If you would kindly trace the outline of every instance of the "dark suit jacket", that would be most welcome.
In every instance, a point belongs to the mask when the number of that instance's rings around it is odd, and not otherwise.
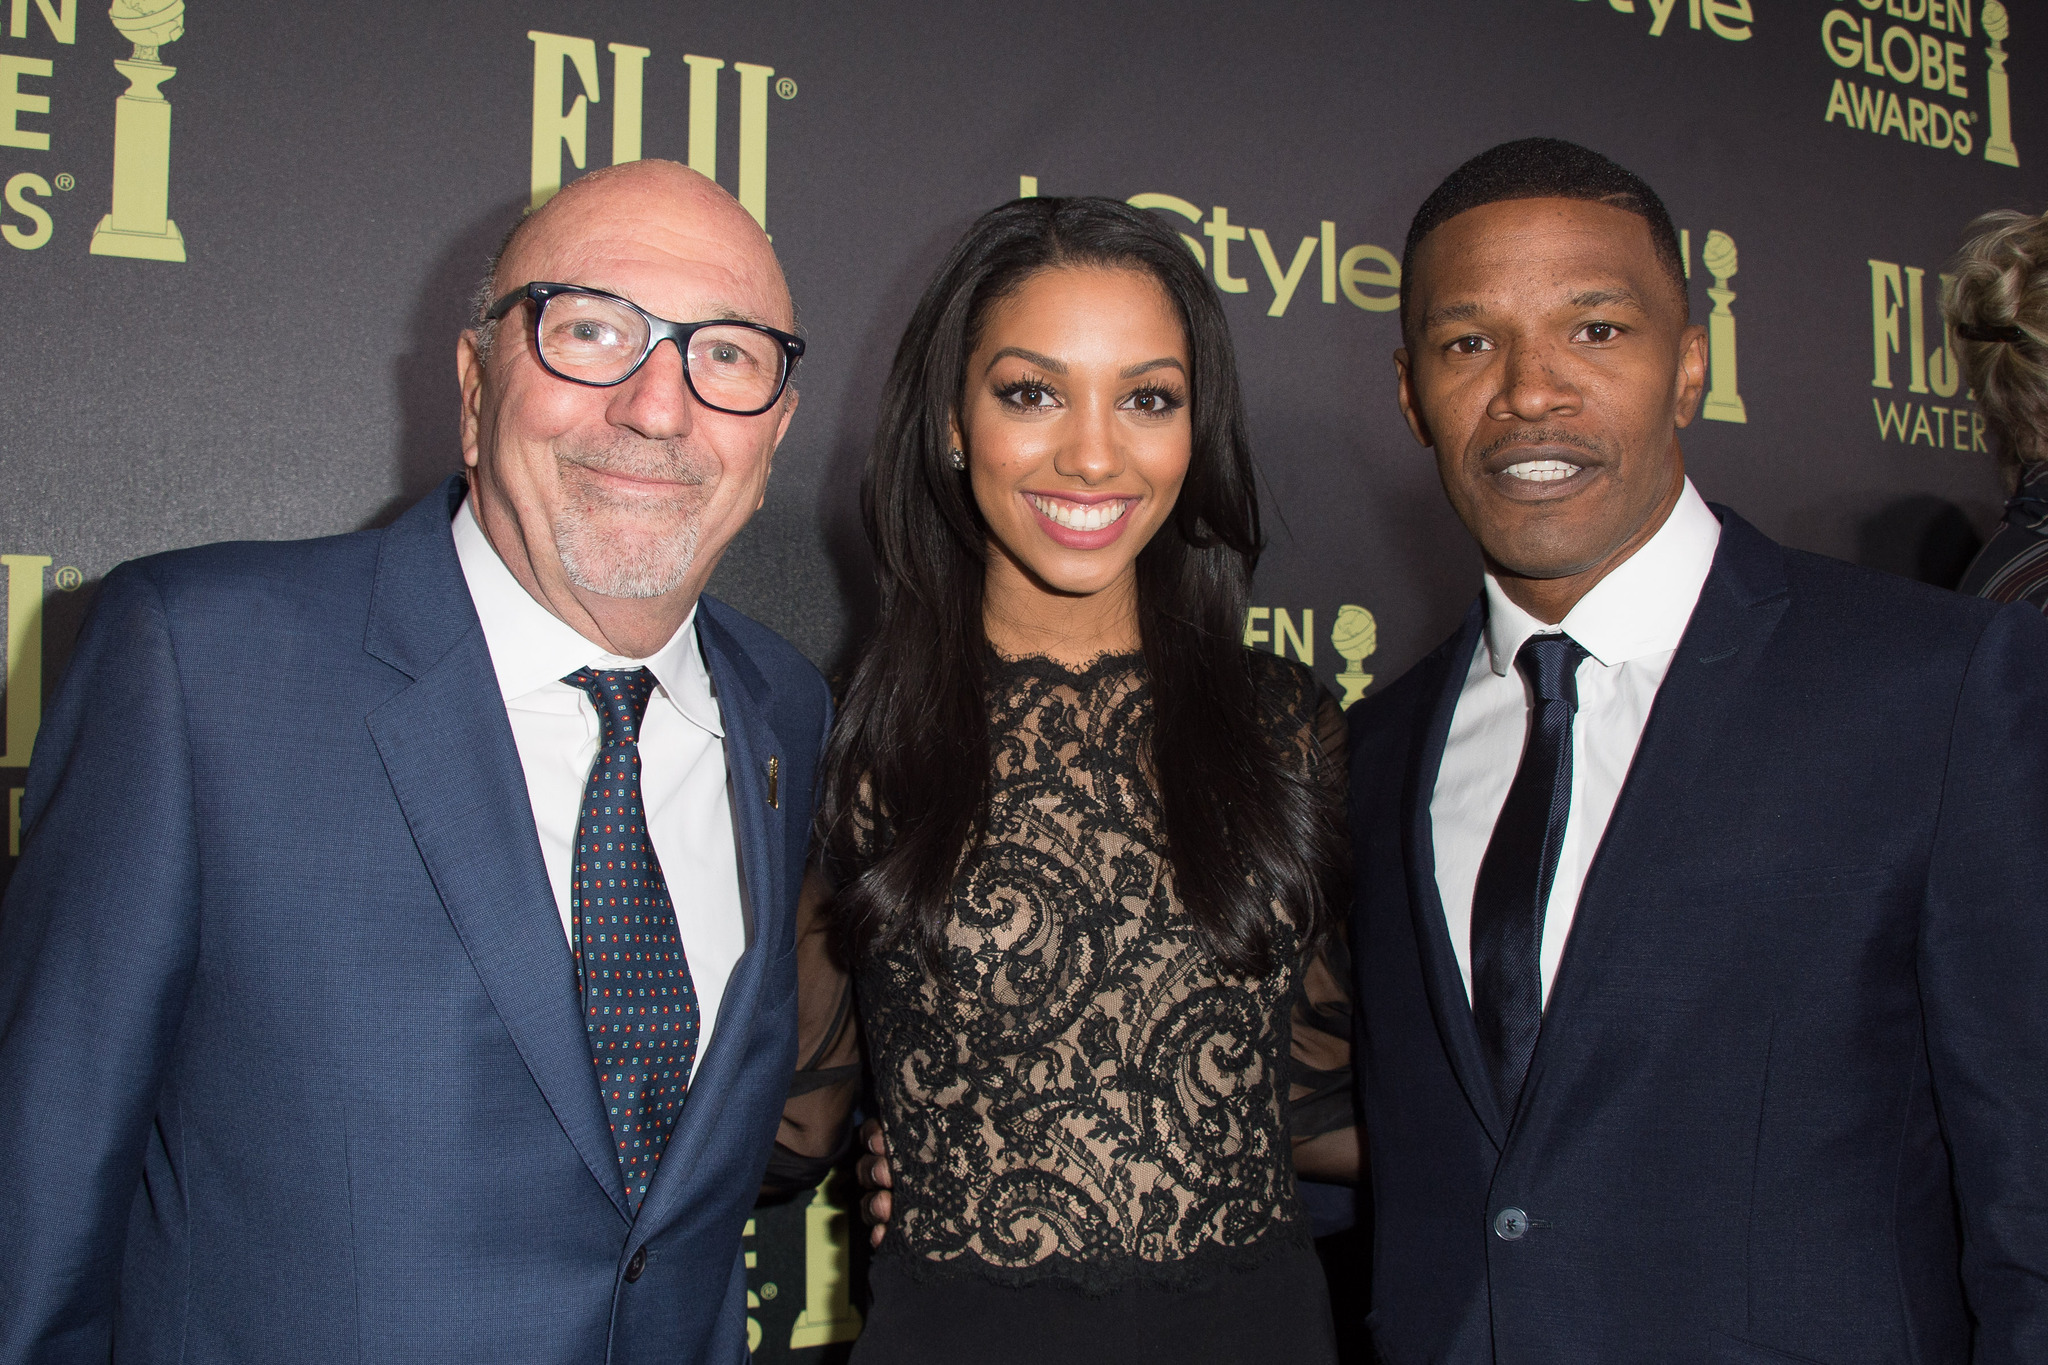
[[[2048,625],[2038,612],[1970,600],[1779,546],[1720,508],[1724,529],[1713,569],[1662,688],[1578,905],[1515,1121],[1493,1100],[1435,885],[1429,799],[1484,612],[1477,604],[1455,637],[1350,716],[1361,1079],[1377,1209],[1372,1333],[1387,1362],[1641,1363],[1646,1362],[2048,1362]],[[1513,1240],[1492,1230],[1509,1207],[1533,1222]]]
[[[25,849],[0,913],[0,1363],[50,1362],[737,1362],[746,1355],[742,1236],[794,1063],[793,920],[828,695],[816,671],[776,635],[706,597],[696,627],[724,720],[750,940],[639,1218],[630,1220],[557,909],[546,878],[514,740],[449,532],[462,485],[453,480],[386,530],[298,543],[218,545],[131,562],[109,575],[39,738],[24,806]],[[778,807],[766,799],[769,757],[778,758]]]

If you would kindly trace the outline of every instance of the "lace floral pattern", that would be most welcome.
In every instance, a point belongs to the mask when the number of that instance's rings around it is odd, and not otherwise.
[[[1114,655],[1077,672],[1043,660],[1004,661],[994,676],[990,711],[994,754],[989,832],[956,881],[943,980],[928,977],[908,943],[878,946],[854,966],[863,1030],[896,1175],[895,1213],[885,1245],[915,1269],[948,1266],[1012,1282],[1063,1280],[1097,1290],[1137,1279],[1179,1283],[1198,1266],[1250,1260],[1306,1236],[1288,1146],[1290,1016],[1304,967],[1301,941],[1283,916],[1278,925],[1275,972],[1260,980],[1219,973],[1179,905],[1159,844],[1160,811],[1140,758],[1152,709],[1140,658]],[[1309,773],[1328,780],[1319,722],[1331,726],[1335,709],[1304,669],[1256,655],[1276,726]]]

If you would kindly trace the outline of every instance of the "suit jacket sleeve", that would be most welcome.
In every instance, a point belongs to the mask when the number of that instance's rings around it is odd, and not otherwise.
[[[23,805],[23,853],[0,908],[0,1365],[53,1365],[108,1360],[126,1230],[198,946],[198,869],[191,761],[179,674],[161,595],[146,573],[130,567],[109,575],[40,734]],[[176,1199],[176,1191],[152,1191],[153,1199]]]
[[[811,1189],[825,1179],[851,1151],[851,1116],[858,1101],[862,1068],[862,1047],[850,975],[838,952],[832,912],[833,888],[814,854],[807,861],[797,912],[794,945],[798,984],[797,995],[798,1063],[787,1093],[782,1119],[764,1179],[765,1188],[778,1195]],[[819,770],[830,730],[831,706],[828,698],[818,739]]]
[[[1982,1365],[2048,1360],[2048,621],[2030,609],[2013,607],[1993,617],[1972,655],[1956,713],[1929,878],[1919,958],[1920,983],[1937,1109],[1952,1154],[1954,1183],[1962,1217],[1964,1292],[1977,1326],[1974,1360]]]

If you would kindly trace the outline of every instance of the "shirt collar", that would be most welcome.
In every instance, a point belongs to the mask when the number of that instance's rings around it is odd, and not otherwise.
[[[1687,478],[1680,497],[1663,524],[1645,544],[1598,582],[1557,626],[1542,623],[1510,601],[1492,574],[1484,576],[1488,608],[1486,636],[1493,673],[1506,676],[1524,642],[1533,635],[1563,631],[1606,667],[1677,649],[1711,568],[1721,532],[1720,523]]]
[[[664,693],[689,721],[713,735],[722,737],[722,722],[694,629],[695,606],[666,645],[645,659],[629,659],[611,654],[581,635],[535,600],[511,573],[479,525],[468,497],[455,514],[452,529],[458,560],[485,636],[502,697],[507,702],[530,695],[583,667],[602,669],[649,668]]]

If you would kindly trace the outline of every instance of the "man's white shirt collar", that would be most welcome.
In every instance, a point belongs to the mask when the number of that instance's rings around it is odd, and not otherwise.
[[[607,669],[646,667],[686,719],[712,735],[722,737],[722,722],[694,630],[695,607],[667,643],[646,659],[629,659],[614,655],[590,641],[536,601],[507,568],[478,523],[470,498],[466,499],[452,526],[458,559],[477,611],[504,701],[524,697],[582,668]]]
[[[1711,568],[1722,528],[1688,478],[1680,497],[1662,526],[1643,546],[1595,585],[1557,626],[1541,622],[1509,600],[1492,573],[1484,575],[1487,602],[1486,641],[1493,673],[1506,676],[1524,642],[1533,635],[1563,631],[1603,666],[1610,666],[1677,649]]]

